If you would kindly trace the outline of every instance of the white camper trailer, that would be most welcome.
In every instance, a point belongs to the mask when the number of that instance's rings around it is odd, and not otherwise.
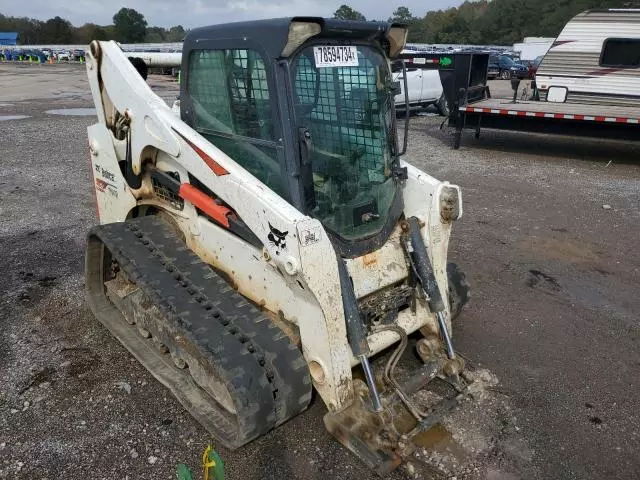
[[[592,10],[581,13],[568,22],[543,59],[537,71],[536,80],[541,100],[552,102],[583,103],[595,105],[638,106],[640,99],[640,9],[611,9],[607,10]]]

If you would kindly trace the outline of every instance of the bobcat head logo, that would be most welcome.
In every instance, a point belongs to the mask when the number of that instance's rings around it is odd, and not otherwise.
[[[279,249],[286,249],[286,236],[288,235],[288,231],[282,232],[274,227],[269,223],[270,234],[268,234],[268,239],[271,244],[276,247],[276,254],[279,254]]]

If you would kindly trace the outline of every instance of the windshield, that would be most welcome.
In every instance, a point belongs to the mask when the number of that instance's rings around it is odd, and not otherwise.
[[[355,240],[373,235],[384,227],[395,196],[396,182],[391,174],[395,139],[393,116],[393,95],[389,68],[385,57],[369,46],[329,47],[311,46],[304,49],[293,59],[291,68],[297,125],[310,131],[310,159],[312,164],[315,205],[310,214],[322,221],[326,228],[347,240]]]
[[[510,66],[514,65],[515,63],[515,62],[511,57],[507,56],[503,56],[502,55],[501,60],[505,65]]]

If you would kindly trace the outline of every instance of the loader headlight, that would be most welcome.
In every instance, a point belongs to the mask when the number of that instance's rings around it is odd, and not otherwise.
[[[457,188],[451,187],[443,187],[440,194],[440,209],[441,219],[444,223],[448,223],[461,217],[461,209],[459,191]]]
[[[287,42],[281,54],[284,57],[288,57],[301,45],[308,39],[320,33],[321,31],[321,27],[319,23],[296,21],[295,20],[290,23]]]

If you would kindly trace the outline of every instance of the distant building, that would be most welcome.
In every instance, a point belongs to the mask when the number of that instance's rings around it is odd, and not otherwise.
[[[17,40],[18,34],[17,32],[0,32],[0,46],[14,46],[17,44]]]

